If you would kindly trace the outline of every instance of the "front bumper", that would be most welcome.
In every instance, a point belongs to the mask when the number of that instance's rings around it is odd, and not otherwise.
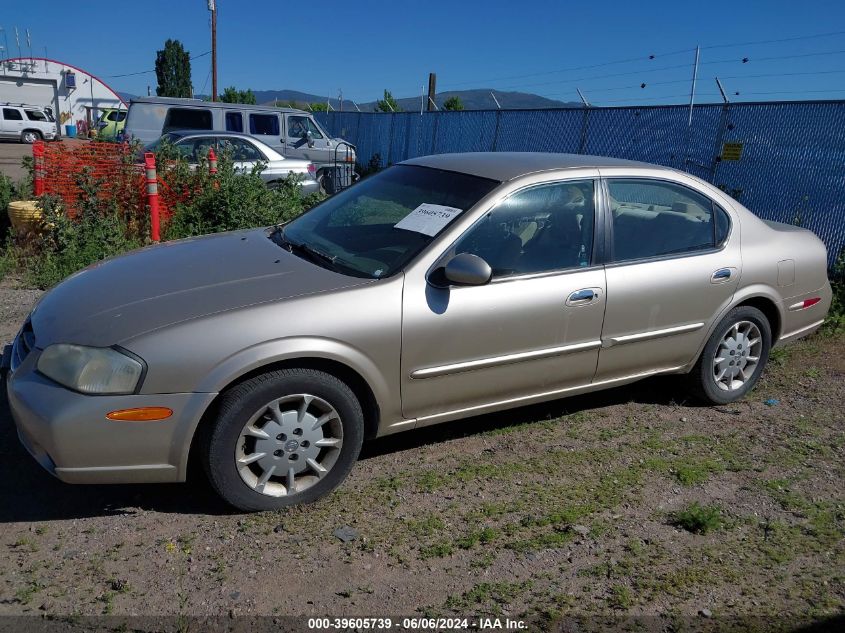
[[[196,424],[216,394],[210,393],[143,394],[112,396],[88,396],[71,391],[44,377],[34,370],[39,351],[33,350],[15,370],[8,373],[6,386],[9,405],[21,442],[31,455],[47,470],[63,481],[70,483],[137,483],[185,481],[188,453]],[[108,420],[105,415],[110,411],[144,406],[158,406],[171,408],[175,414],[166,420],[151,422],[120,422]]]

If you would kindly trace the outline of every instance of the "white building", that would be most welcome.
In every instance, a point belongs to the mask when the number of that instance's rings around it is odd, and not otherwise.
[[[0,60],[0,103],[34,105],[51,108],[59,126],[60,135],[65,133],[65,125],[70,124],[90,129],[97,120],[102,109],[128,108],[127,104],[105,83],[93,75],[70,64],[50,59],[25,57]]]

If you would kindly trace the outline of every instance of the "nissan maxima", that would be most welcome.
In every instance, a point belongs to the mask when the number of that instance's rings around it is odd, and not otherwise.
[[[773,347],[811,333],[821,326],[831,302],[825,245],[809,230],[761,220],[724,192],[686,173],[643,163],[589,156],[534,153],[481,153],[429,156],[403,162],[357,183],[287,224],[162,243],[96,264],[66,279],[43,296],[4,355],[9,402],[22,444],[45,469],[69,483],[183,482],[191,455],[202,461],[213,488],[231,505],[250,512],[318,499],[339,485],[350,472],[364,440],[486,413],[613,387],[658,374],[683,374],[693,395],[706,403],[723,404],[743,398],[757,383]]]

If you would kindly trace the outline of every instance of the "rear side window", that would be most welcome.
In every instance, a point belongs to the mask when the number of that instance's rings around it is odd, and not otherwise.
[[[108,113],[106,117],[107,120],[112,121],[121,122],[125,120],[126,116],[126,111],[113,111]]]
[[[190,129],[209,130],[213,129],[212,124],[212,115],[210,110],[178,108],[169,108],[163,129],[163,133],[174,130],[185,129]]]
[[[713,203],[710,199],[687,187],[676,183],[645,179],[608,179],[612,215],[613,255],[615,262],[687,253],[715,247],[717,230],[714,226]]]
[[[47,117],[43,112],[34,110],[26,110],[25,112],[28,119],[34,121],[47,121]]]
[[[239,112],[225,112],[225,127],[226,131],[242,133],[243,131],[243,115]]]
[[[9,120],[23,120],[21,113],[17,109],[9,108],[3,108],[3,115],[4,119]]]
[[[729,235],[731,226],[730,216],[728,215],[726,211],[717,205],[714,205],[716,209],[716,246],[721,246],[727,239]]]
[[[280,133],[279,116],[272,114],[249,114],[250,134],[271,135],[278,136]]]

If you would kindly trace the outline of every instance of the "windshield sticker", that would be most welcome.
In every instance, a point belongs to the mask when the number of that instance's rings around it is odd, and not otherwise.
[[[441,205],[426,203],[422,203],[408,215],[395,225],[395,228],[416,232],[429,236],[434,236],[438,233],[453,219],[463,211],[460,209]]]

